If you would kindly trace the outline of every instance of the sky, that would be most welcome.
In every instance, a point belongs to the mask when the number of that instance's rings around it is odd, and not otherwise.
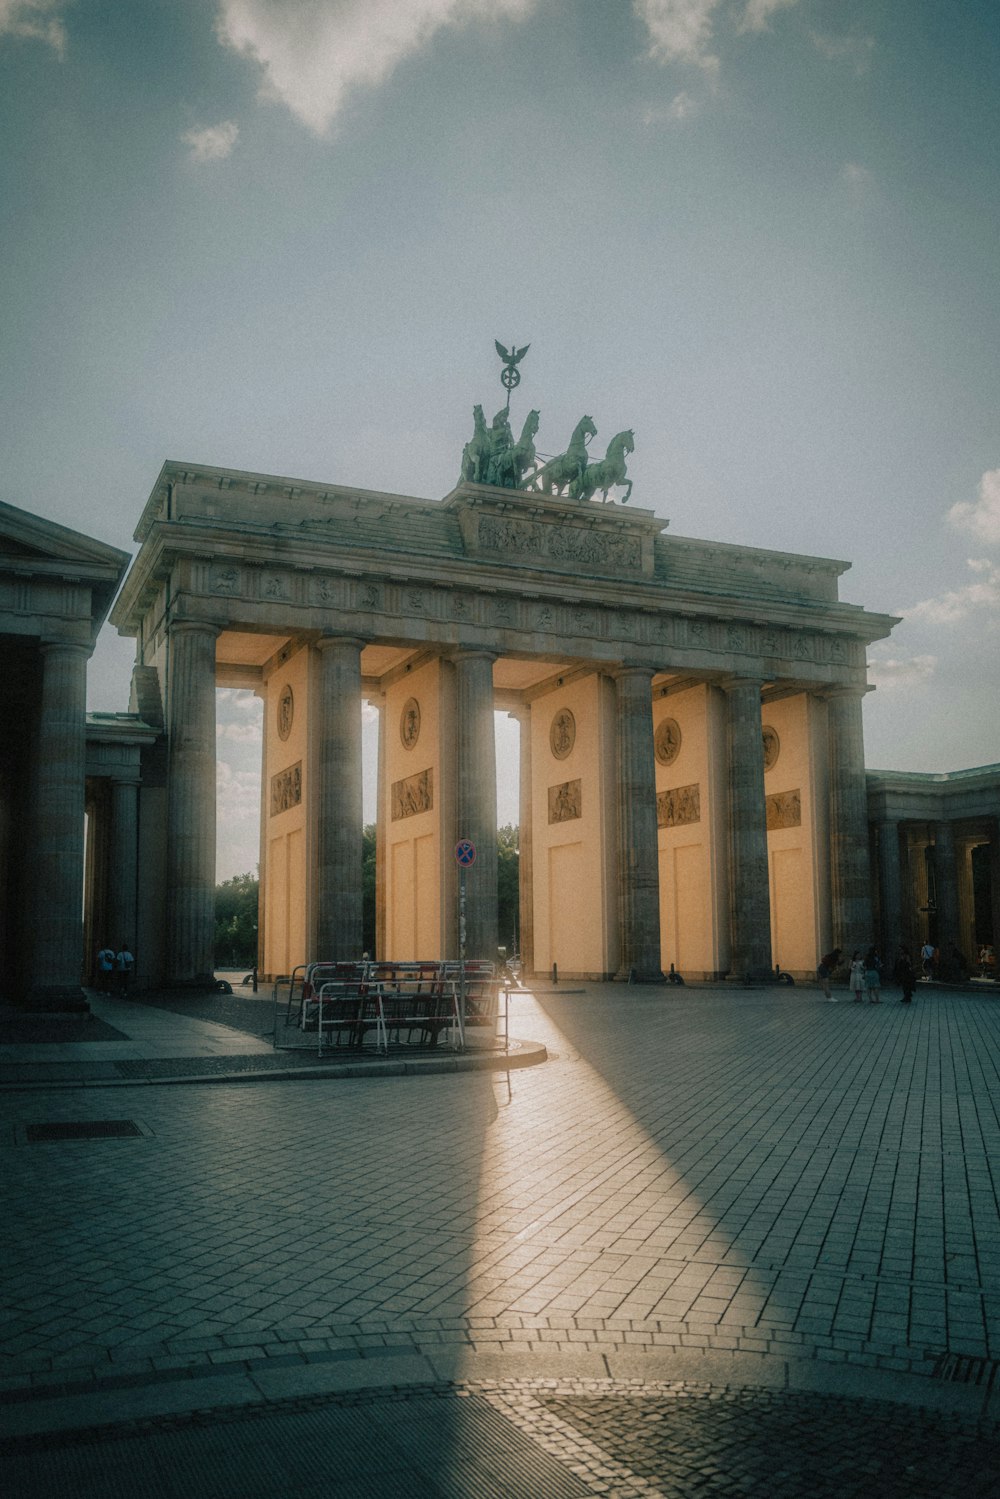
[[[987,0],[392,0],[0,0],[0,498],[133,552],[132,530],[165,458],[438,498],[453,488],[474,402],[502,404],[493,340],[531,346],[512,405],[515,423],[540,408],[539,448],[560,452],[581,414],[592,413],[602,439],[634,427],[633,500],[682,535],[850,560],[840,597],[904,621],[871,649],[865,756],[870,767],[938,772],[1000,761],[1000,235],[1000,25]],[[256,863],[259,707],[248,693],[219,694],[220,878]],[[133,644],[104,629],[90,672],[90,707],[126,709]],[[503,786],[500,820],[517,819],[513,787]]]

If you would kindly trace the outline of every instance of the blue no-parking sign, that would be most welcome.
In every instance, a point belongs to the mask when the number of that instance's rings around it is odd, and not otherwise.
[[[476,859],[476,847],[469,839],[462,839],[456,844],[455,851],[456,861],[461,868],[467,868],[472,866]]]

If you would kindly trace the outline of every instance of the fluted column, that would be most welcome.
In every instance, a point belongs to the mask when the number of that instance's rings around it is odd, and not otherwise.
[[[883,961],[893,963],[902,940],[902,881],[900,856],[899,823],[897,819],[885,819],[878,824],[879,886],[881,921],[880,926],[880,941]]]
[[[845,952],[867,947],[874,938],[870,888],[870,871],[861,692],[846,692],[829,698],[830,792],[829,802],[833,939]]]
[[[531,707],[527,704],[510,714],[519,724],[519,817],[518,840],[519,914],[519,954],[522,976],[534,972],[533,903],[532,777],[531,736]]]
[[[33,1008],[85,1010],[87,1006],[82,990],[86,708],[86,669],[89,653],[86,646],[53,642],[42,646],[42,682],[35,787],[32,904],[29,914],[27,945],[31,954],[30,971],[34,978],[28,1001]]]
[[[742,680],[726,684],[730,848],[731,974],[738,978],[771,972],[769,873],[762,736],[760,683]]]
[[[168,767],[167,867],[168,885],[167,966],[172,982],[211,981],[214,968],[214,897],[216,865],[216,755],[215,666],[216,628],[192,621],[178,621],[169,631],[168,694],[167,718],[169,740]]]
[[[138,859],[138,803],[139,781],[137,777],[133,779],[113,778],[111,786],[111,847],[108,936],[117,951],[123,943],[128,944],[136,955],[137,966],[141,964],[142,956],[136,949],[137,881]]]
[[[370,699],[378,713],[376,814],[375,949],[372,956],[384,961],[387,955],[387,913],[386,909],[387,823],[388,808],[386,718],[386,699],[384,694]]]
[[[348,961],[360,959],[363,949],[363,829],[361,683],[360,659],[363,641],[351,638],[325,637],[318,641],[319,660],[316,783],[313,804],[316,821],[316,958],[325,961]]]
[[[652,674],[648,669],[627,667],[616,674],[616,723],[618,798],[619,907],[621,954],[617,979],[651,982],[662,978],[659,917],[659,870],[651,690]]]
[[[935,849],[934,856],[937,926],[937,945],[940,951],[942,970],[946,977],[957,977],[951,958],[952,947],[958,947],[958,881],[955,842],[953,825],[948,821],[940,821],[935,824]]]
[[[477,861],[465,874],[466,957],[495,961],[498,948],[497,817],[496,762],[492,665],[495,657],[486,652],[462,651],[455,656],[456,714],[456,831],[458,839],[469,839],[476,845]]]

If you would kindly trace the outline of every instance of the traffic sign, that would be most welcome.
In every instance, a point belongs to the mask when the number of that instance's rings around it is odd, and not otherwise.
[[[456,844],[455,855],[458,865],[464,868],[471,867],[476,859],[476,847],[470,840],[462,839]]]

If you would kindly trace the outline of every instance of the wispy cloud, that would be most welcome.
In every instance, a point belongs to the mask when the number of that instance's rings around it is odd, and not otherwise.
[[[649,127],[660,125],[666,122],[679,122],[689,119],[698,113],[702,107],[701,101],[685,90],[681,90],[667,105],[652,105],[645,108],[642,115],[643,124]]]
[[[856,76],[862,76],[870,67],[876,44],[874,38],[868,35],[849,35],[837,36],[824,33],[812,32],[813,43],[822,56],[833,62],[845,62],[852,68]]]
[[[181,138],[190,148],[191,159],[197,162],[215,161],[225,159],[231,154],[239,135],[239,127],[235,122],[226,121],[217,125],[198,129],[191,129],[184,133]]]
[[[224,759],[218,758],[216,767],[217,814],[220,824],[228,825],[237,822],[259,821],[260,811],[260,771],[248,770],[244,771],[236,770]]]
[[[983,474],[978,487],[978,499],[974,502],[959,502],[952,506],[947,517],[950,523],[957,528],[969,532],[988,545],[1000,545],[1000,469],[994,469]]]
[[[217,723],[216,732],[217,738],[240,743],[262,744],[262,725],[259,721],[255,723]]]
[[[67,9],[67,0],[0,0],[0,37],[7,35],[28,39],[40,40],[51,46],[61,58],[65,54],[67,36],[62,14]]]
[[[930,654],[919,654],[909,657],[888,657],[880,659],[873,655],[869,661],[868,672],[869,680],[881,691],[903,689],[911,689],[922,686],[933,678],[937,664],[937,656]]]
[[[425,47],[440,28],[473,22],[522,19],[533,7],[536,0],[341,0],[333,5],[320,0],[220,0],[216,32],[222,44],[257,63],[264,75],[262,96],[284,104],[301,123],[319,135],[326,133],[352,90],[383,83],[403,59]]]
[[[741,29],[748,31],[761,31],[767,29],[772,15],[777,11],[790,8],[797,4],[799,0],[747,0],[741,21]]]
[[[950,625],[962,622],[974,613],[985,618],[988,627],[1000,627],[1000,566],[988,558],[968,559],[968,567],[975,578],[965,585],[917,603],[902,611],[908,620],[923,620],[936,625]]]
[[[634,13],[646,26],[649,38],[648,55],[655,61],[664,63],[681,62],[696,65],[712,73],[718,70],[720,59],[710,51],[713,34],[713,20],[721,0],[633,0]]]

